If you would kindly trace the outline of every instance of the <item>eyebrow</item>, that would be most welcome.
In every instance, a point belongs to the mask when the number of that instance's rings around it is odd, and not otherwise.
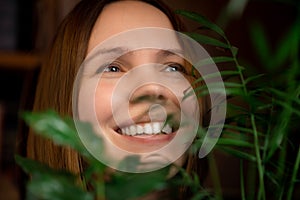
[[[116,47],[112,48],[109,48],[99,49],[98,53],[105,54],[119,54],[121,55],[129,51],[129,49],[125,47]]]
[[[183,50],[181,49],[160,49],[157,53],[157,55],[162,57],[175,56],[183,56]]]
[[[111,48],[105,48],[97,50],[97,52],[93,53],[92,56],[90,56],[89,55],[88,60],[92,60],[92,59],[100,54],[103,55],[119,55],[121,56],[127,53],[131,53],[135,51],[142,50],[143,50],[143,48],[131,50],[129,48],[125,47],[115,47]],[[181,49],[158,49],[157,55],[161,57],[176,56],[182,56],[183,54],[183,50]],[[156,49],[154,48],[144,48],[147,49]]]

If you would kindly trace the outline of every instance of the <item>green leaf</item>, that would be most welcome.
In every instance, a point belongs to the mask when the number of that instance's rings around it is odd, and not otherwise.
[[[231,148],[217,146],[217,148],[221,149],[221,150],[239,158],[248,160],[254,162],[256,162],[257,158],[256,160],[256,157],[251,154],[244,152],[243,153],[240,149],[238,150]]]
[[[33,174],[31,181],[29,182],[27,186],[28,194],[28,199],[41,199],[46,200],[67,199],[90,200],[94,199],[93,195],[89,192],[85,191],[81,188],[80,187],[75,185],[74,181],[67,179],[64,177],[60,177],[59,175],[41,174],[35,175],[37,174]]]
[[[231,57],[223,56],[217,56],[219,57],[214,57],[203,59],[195,65],[198,67],[211,64],[217,63],[232,62],[235,60]]]
[[[102,147],[102,140],[94,132],[90,124],[81,122],[77,122],[77,127],[75,127],[74,121],[70,118],[63,119],[55,112],[51,110],[43,112],[38,113],[30,112],[24,112],[22,116],[26,123],[32,128],[33,128],[36,133],[41,135],[52,140],[58,145],[69,146],[76,150],[84,156],[91,160],[95,159],[90,154],[82,143],[82,138],[79,137],[76,128],[80,129],[80,131],[84,131],[85,135],[84,140],[87,140],[89,145],[92,147],[97,147],[100,151]]]
[[[249,133],[253,134],[253,130],[249,128],[241,127],[233,125],[228,124],[224,124],[224,128],[226,128],[234,130],[238,132],[245,133]]]
[[[265,173],[267,178],[274,184],[279,187],[280,187],[280,183],[279,185],[278,180],[276,180],[276,175],[273,173],[275,172],[269,171],[266,170]]]
[[[277,50],[275,56],[272,57],[274,58],[271,63],[273,67],[272,68],[273,70],[283,65],[285,61],[287,61],[290,57],[291,53],[293,50],[293,48],[291,47],[295,46],[295,48],[298,48],[299,44],[299,42],[297,43],[300,34],[299,23],[296,22],[295,24],[291,26],[290,30],[288,30],[287,34],[283,37],[277,48]]]
[[[258,79],[264,76],[264,74],[257,74],[259,75],[255,75],[247,78],[244,83],[245,83],[246,86],[249,82],[250,82],[254,80]]]
[[[232,48],[230,48],[233,56],[236,57],[237,57],[238,52],[238,48],[233,46],[230,47]],[[237,66],[241,68],[243,67],[239,66]]]
[[[253,138],[248,135],[243,134],[228,130],[229,129],[224,129],[222,132],[222,137],[226,138],[230,138],[236,140],[250,141]],[[253,147],[253,144],[252,145]]]
[[[272,134],[268,136],[270,137],[267,139],[269,139],[267,148],[267,152],[266,157],[264,160],[265,162],[269,161],[276,151],[280,149],[283,143],[284,139],[287,135],[287,130],[289,122],[289,117],[286,118],[283,118],[277,123],[275,127],[272,127]]]
[[[293,101],[299,105],[300,105],[300,101],[299,97],[295,97],[294,95],[287,94],[287,93],[274,88],[265,88],[267,92],[268,91],[270,92],[274,95],[275,95],[280,98],[284,99],[286,101],[288,100]],[[300,90],[300,86],[299,85],[297,89],[296,90],[296,91],[299,90]]]
[[[251,27],[251,32],[250,30],[252,42],[262,63],[264,63],[267,69],[270,69],[270,64],[269,60],[271,60],[271,50],[270,45],[267,40],[266,34],[265,34],[262,26],[258,23],[254,23]]]
[[[217,25],[214,23],[213,23],[210,21],[205,17],[204,16],[194,12],[190,11],[180,10],[176,10],[178,11],[174,11],[178,14],[186,17],[199,23],[204,27],[214,31],[224,38],[226,38],[224,31]]]
[[[300,110],[296,109],[295,108],[295,107],[285,101],[276,99],[274,99],[274,103],[275,103],[281,106],[285,109],[292,113],[296,114],[296,115],[300,116]]]
[[[166,186],[166,177],[168,173],[169,168],[165,168],[165,169],[152,172],[144,173],[133,174],[125,173],[115,173],[111,179],[106,186],[106,191],[107,199],[114,200],[119,200],[122,195],[122,199],[132,199],[143,196],[151,192],[164,189]]]
[[[195,89],[197,98],[198,97],[201,97],[213,94],[217,94],[231,96],[229,95],[238,96],[243,96],[244,92],[241,88],[226,88],[218,87],[210,88],[210,90],[209,90],[204,87],[202,88],[197,88]],[[189,93],[184,97],[184,99],[188,97],[188,95],[192,95]]]
[[[233,82],[224,82],[224,84],[226,87],[235,88],[241,88],[244,86],[242,84]]]
[[[63,199],[75,199],[92,200],[94,199],[92,194],[88,192],[83,190],[81,187],[76,185],[76,178],[73,174],[63,171],[55,170],[51,168],[36,161],[16,155],[15,158],[16,162],[26,173],[30,174],[31,178],[29,183],[27,185],[28,194],[27,199],[42,199],[46,200]]]
[[[32,128],[39,134],[43,136],[51,139],[56,143],[59,145],[65,145],[70,146],[76,149],[77,150],[81,150],[82,146],[77,135],[77,134],[76,130],[69,126],[70,125],[63,120],[61,118],[58,114],[53,111],[46,111],[48,112],[40,113],[31,113],[27,112],[23,113],[23,117],[26,123]]]
[[[244,90],[240,87],[238,88],[228,88],[224,89],[226,90],[226,95],[228,96],[232,95],[233,96],[244,96]],[[221,89],[219,93],[223,91]]]
[[[242,139],[238,139],[226,138],[219,138],[217,145],[226,146],[231,146],[244,147],[248,147],[252,148],[253,147],[253,143],[248,142]]]
[[[212,78],[218,78],[222,76],[235,76],[239,74],[239,72],[230,70],[225,70],[227,71],[223,71],[211,73],[206,75],[199,78],[193,82],[193,85],[195,85],[202,81],[205,81]]]
[[[27,158],[22,157],[18,155],[15,155],[15,160],[18,165],[28,174],[32,172],[37,173],[41,173],[56,174],[56,171],[45,165],[37,161]],[[71,177],[72,175],[68,173],[64,173],[66,176]]]
[[[185,32],[186,35],[197,41],[202,44],[206,44],[215,46],[223,48],[229,49],[232,47],[227,44],[216,39],[208,36],[199,34],[197,33],[189,32]]]
[[[254,88],[256,89],[252,89],[248,91],[249,96],[253,96],[258,95],[258,96],[262,94],[261,93],[265,92],[265,88]]]

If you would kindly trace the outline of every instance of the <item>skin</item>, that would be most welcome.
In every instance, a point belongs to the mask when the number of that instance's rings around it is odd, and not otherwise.
[[[173,30],[172,24],[164,13],[152,6],[143,2],[135,1],[121,1],[106,5],[102,12],[99,16],[94,26],[90,39],[88,47],[88,53],[98,44],[111,36],[130,29],[145,27],[158,27],[171,29]]]
[[[111,100],[113,96],[114,89],[124,74],[142,65],[150,63],[158,63],[165,66],[159,66],[160,69],[151,68],[145,69],[149,72],[144,72],[141,76],[151,73],[155,74],[158,70],[167,73],[174,73],[174,71],[183,70],[184,59],[174,54],[170,54],[166,56],[160,50],[152,49],[140,50],[127,53],[108,65],[100,79],[95,96],[95,107],[97,118],[105,134],[112,142],[126,151],[143,153],[155,150],[160,148],[167,144],[174,136],[174,134],[145,135],[141,135],[137,137],[127,136],[116,133],[117,129],[127,127],[131,124],[125,116],[121,117],[121,128],[115,121],[114,116],[112,111]],[[112,36],[125,31],[137,28],[154,27],[173,29],[171,24],[166,15],[156,8],[146,3],[135,1],[122,1],[110,4],[105,7],[97,20],[92,32],[88,48],[88,53],[99,44]],[[178,122],[180,117],[180,110],[179,103],[176,96],[165,87],[158,84],[148,84],[136,89],[132,95],[128,97],[129,105],[129,113],[134,123],[143,126],[151,121],[160,122],[164,122],[165,118],[156,117],[151,119],[148,114],[149,109],[152,105],[157,103],[163,105],[167,115],[172,115],[176,117]],[[143,97],[150,99],[140,103],[134,100]],[[93,75],[95,69],[85,73]],[[117,110],[115,114],[120,116],[122,112]]]
[[[132,51],[126,52],[116,59],[111,62],[102,64],[109,58],[103,58],[98,61],[96,66],[100,65],[104,70],[103,72],[96,67],[88,67],[92,64],[87,64],[83,71],[82,83],[83,91],[81,91],[79,99],[79,113],[81,120],[92,121],[93,124],[100,124],[97,127],[99,134],[117,147],[127,152],[138,153],[146,153],[158,150],[169,144],[178,132],[178,128],[181,118],[181,111],[179,93],[182,99],[183,91],[190,86],[184,78],[187,74],[187,62],[180,56],[175,53],[160,49],[139,49]],[[118,1],[105,6],[102,12],[99,16],[92,31],[88,46],[88,58],[93,57],[89,55],[94,53],[97,46],[113,36],[126,31],[139,28],[155,27],[174,30],[167,16],[155,7],[140,1]],[[173,129],[167,134],[163,133],[157,134],[144,134],[132,136],[124,134],[122,130],[134,125],[142,127],[154,122],[164,124],[166,119],[171,116],[170,127]],[[151,77],[159,82],[148,82],[147,84],[137,85],[131,93],[124,93],[129,86],[138,82],[141,77]],[[117,158],[121,155],[115,153],[114,149],[106,148],[111,157]],[[171,49],[178,49],[179,45],[174,37],[171,43],[167,43],[173,45]],[[102,49],[102,51],[98,57],[111,53],[111,49],[107,51]],[[177,161],[181,166],[185,159],[184,155]],[[126,96],[125,101],[114,102],[114,99],[120,99]],[[91,102],[87,96],[95,96],[94,102]],[[168,81],[167,85],[174,85],[175,89],[171,89],[165,86]],[[174,154],[169,150],[165,155],[170,158],[167,154]],[[173,92],[173,90],[178,90],[177,95]],[[122,109],[128,105],[128,110]],[[95,119],[90,118],[95,114]],[[156,38],[160,38],[159,34]],[[94,107],[90,106],[94,103]]]

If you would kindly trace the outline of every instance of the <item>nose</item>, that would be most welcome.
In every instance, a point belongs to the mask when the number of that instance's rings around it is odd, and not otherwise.
[[[160,84],[154,83],[148,83],[146,84],[141,86],[134,91],[129,99],[132,104],[143,102],[149,102],[158,103],[162,104],[167,101],[170,100],[175,97],[169,90],[169,89],[164,86]]]

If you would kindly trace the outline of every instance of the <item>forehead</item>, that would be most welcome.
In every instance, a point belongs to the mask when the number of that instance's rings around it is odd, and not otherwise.
[[[88,49],[88,53],[98,44],[102,42],[108,38],[114,35],[131,29],[147,27],[157,27],[164,28],[173,29],[171,22],[168,18],[163,12],[151,5],[140,1],[132,1],[125,0],[119,1],[106,5],[101,13],[98,18],[94,26],[90,39]]]

